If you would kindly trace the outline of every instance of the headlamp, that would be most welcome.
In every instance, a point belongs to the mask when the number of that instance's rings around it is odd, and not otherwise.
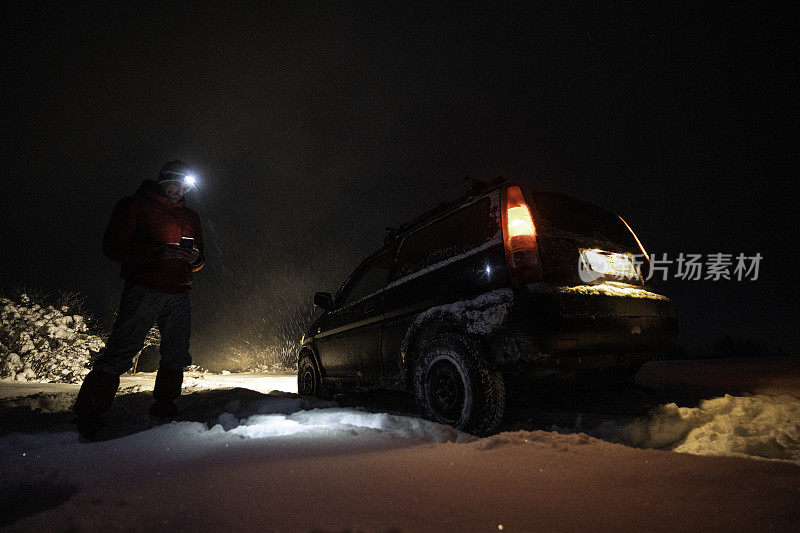
[[[159,181],[179,181],[184,185],[190,187],[194,187],[197,181],[195,175],[177,171],[165,171],[167,172],[162,172],[159,178]],[[168,175],[173,177],[166,178]]]

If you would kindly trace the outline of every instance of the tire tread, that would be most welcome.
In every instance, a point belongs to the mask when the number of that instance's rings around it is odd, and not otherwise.
[[[458,354],[470,376],[474,398],[469,420],[463,420],[456,425],[457,428],[479,436],[489,435],[497,431],[505,412],[505,388],[502,376],[499,372],[489,369],[482,359],[477,345],[469,339],[457,334],[444,334],[432,340],[426,345],[416,363],[414,373],[414,386],[418,407],[423,417],[437,421],[430,407],[426,405],[424,388],[424,366],[429,358],[436,353],[437,346],[445,347]]]

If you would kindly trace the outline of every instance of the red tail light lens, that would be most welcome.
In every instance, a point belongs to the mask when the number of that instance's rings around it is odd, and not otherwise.
[[[505,190],[504,206],[502,213],[502,222],[506,257],[510,276],[513,283],[518,284],[528,283],[540,280],[542,276],[537,244],[535,227],[530,211],[519,186],[512,186]]]

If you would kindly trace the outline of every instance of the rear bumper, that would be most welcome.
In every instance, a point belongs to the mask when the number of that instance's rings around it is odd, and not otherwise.
[[[533,362],[546,360],[564,366],[610,367],[639,364],[674,343],[678,335],[678,326],[673,303],[665,297],[644,291],[632,292],[637,295],[605,294],[597,290],[583,292],[538,284],[517,290],[503,335],[507,337],[496,345],[505,347],[496,356],[503,361],[520,363],[520,359]],[[508,350],[508,346],[526,348]]]
[[[542,335],[540,345],[555,355],[570,356],[570,352],[587,353],[653,351],[666,348],[677,339],[677,322],[674,317],[596,316],[589,317],[575,316],[561,316],[558,322],[558,326],[551,335]]]

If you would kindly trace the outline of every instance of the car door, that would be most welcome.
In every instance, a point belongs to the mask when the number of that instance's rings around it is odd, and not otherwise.
[[[396,255],[396,262],[391,278],[392,286],[384,292],[383,309],[382,352],[384,379],[397,383],[406,370],[401,349],[411,323],[418,314],[436,306],[471,298],[486,290],[495,279],[502,279],[502,264],[505,258],[501,240],[496,237],[499,227],[491,212],[492,202],[490,197],[484,197],[417,228],[405,236]],[[494,277],[486,274],[487,265],[496,265]],[[493,240],[497,241],[494,248],[485,246]],[[499,252],[499,257],[491,261],[488,259]]]
[[[366,384],[377,382],[381,372],[381,324],[383,316],[383,290],[386,286],[392,259],[389,250],[384,250],[365,261],[354,273],[335,298],[336,308],[327,315],[315,337],[320,360],[326,373],[330,377]]]

